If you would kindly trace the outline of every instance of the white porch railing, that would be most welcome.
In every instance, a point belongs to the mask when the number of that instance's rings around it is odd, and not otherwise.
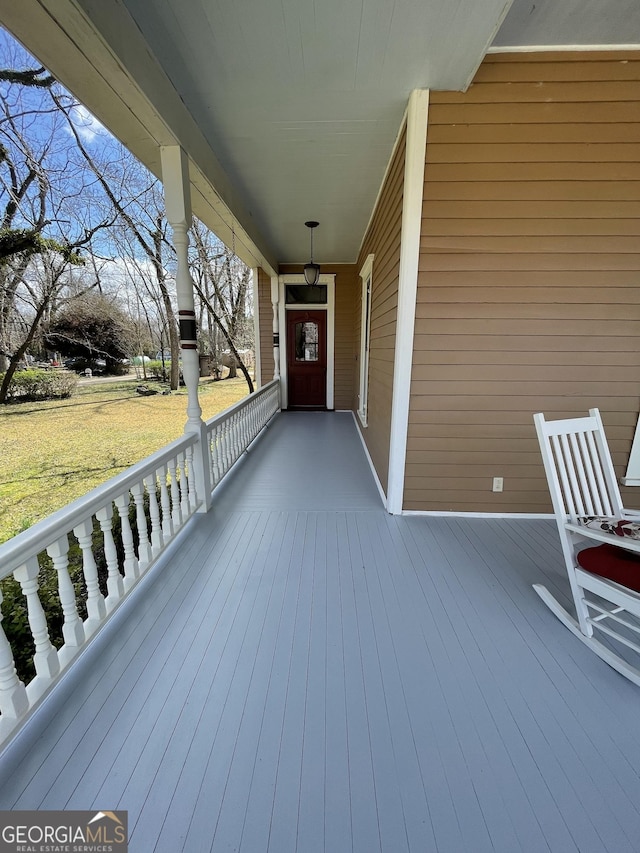
[[[256,392],[206,423],[209,452],[211,483],[215,487],[235,463],[277,411],[280,405],[279,394],[279,380],[275,379]]]
[[[13,574],[24,597],[34,652],[32,660],[35,674],[26,684],[17,675],[14,652],[0,621],[0,743],[5,740],[50,689],[153,563],[197,510],[208,505],[204,495],[197,494],[196,468],[203,456],[196,433],[189,433],[0,546],[0,581]],[[216,485],[280,407],[278,384],[276,380],[206,423],[207,451],[212,485]],[[57,601],[62,612],[62,636],[56,641],[38,593],[44,567],[48,565],[48,571],[57,575]]]

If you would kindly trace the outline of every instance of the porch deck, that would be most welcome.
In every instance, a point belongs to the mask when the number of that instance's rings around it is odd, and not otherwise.
[[[589,652],[555,620],[530,587],[542,579],[558,596],[563,594],[562,564],[553,523],[547,521],[390,517],[382,508],[350,414],[301,413],[280,415],[219,492],[212,512],[192,519],[188,532],[162,558],[0,759],[0,809],[128,809],[132,851],[136,853],[194,851],[424,853],[545,851],[635,853],[640,835],[640,692]]]

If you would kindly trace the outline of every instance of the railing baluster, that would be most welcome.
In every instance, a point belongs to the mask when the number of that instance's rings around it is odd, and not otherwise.
[[[226,475],[231,467],[233,456],[233,417],[231,417],[225,425],[225,465],[224,470]]]
[[[131,492],[134,499],[136,510],[136,524],[138,536],[138,561],[141,574],[145,570],[151,561],[152,557],[152,553],[151,544],[149,540],[147,519],[144,507],[144,497],[145,491],[143,482],[135,483],[131,488]]]
[[[163,549],[163,540],[160,511],[157,499],[157,480],[155,472],[144,478],[149,502],[149,513],[151,524],[151,535],[152,553],[154,557]]]
[[[131,589],[140,575],[139,566],[135,552],[133,532],[129,518],[130,496],[128,491],[123,494],[116,497],[114,500],[120,520],[121,526],[121,538],[124,554],[124,587],[125,591]]]
[[[237,428],[235,415],[232,415],[229,420],[229,460],[227,472],[230,470],[234,463],[236,458],[237,442]]]
[[[156,474],[160,487],[160,501],[162,513],[162,529],[163,537],[166,542],[170,541],[173,535],[173,525],[171,515],[171,504],[167,482],[167,467],[164,463],[161,468],[157,469]]]
[[[61,663],[65,663],[77,650],[84,642],[85,637],[83,624],[78,614],[75,591],[69,575],[68,567],[69,563],[68,558],[69,545],[68,536],[65,534],[47,547],[47,552],[52,559],[58,576],[58,584],[59,598],[62,608],[64,618],[62,630],[66,648],[60,650]]]
[[[256,401],[252,408],[252,440],[254,440],[258,433],[260,428],[260,421],[261,405],[260,401]]]
[[[227,435],[229,426],[227,421],[224,423],[220,424],[220,434],[219,432],[220,444],[219,454],[220,460],[220,477],[223,478],[227,471],[228,467],[228,449],[227,451],[228,440]]]
[[[236,417],[236,451],[234,455],[234,462],[239,459],[244,451],[245,446],[245,419],[240,413]]]
[[[241,434],[242,428],[242,419],[240,413],[236,413],[233,417],[233,426],[234,436],[232,465],[236,462],[240,456],[242,451],[241,446],[242,438]]]
[[[85,623],[85,631],[88,636],[94,633],[106,616],[106,607],[105,600],[99,588],[98,573],[93,550],[93,525],[91,517],[74,528],[74,532],[82,552],[83,566],[83,572],[87,589],[87,598],[86,602],[87,612],[87,619]]]
[[[185,449],[185,455],[187,475],[188,497],[189,501],[190,512],[192,512],[196,509],[198,502],[198,497],[196,491],[196,485],[194,471],[194,456],[192,446]]]
[[[214,473],[213,482],[216,486],[220,481],[223,475],[222,471],[221,452],[221,427],[218,423],[213,432],[213,450],[213,465]]]
[[[22,681],[18,678],[12,650],[1,623],[3,618],[1,607],[3,599],[2,591],[0,589],[0,711],[2,720],[13,721],[19,719],[28,710],[29,702],[25,686]]]
[[[180,504],[180,492],[177,479],[176,462],[175,458],[171,458],[168,462],[168,466],[170,479],[170,487],[172,511],[172,519],[175,532],[181,527],[182,523]]]
[[[248,416],[241,419],[242,429],[242,438],[240,450],[240,456],[245,451],[247,447],[250,442],[251,422],[251,408],[249,407],[247,411]]]
[[[113,505],[109,504],[96,512],[96,517],[99,522],[103,535],[104,552],[108,570],[107,583],[107,589],[108,593],[106,601],[107,612],[111,611],[121,599],[124,593],[124,584],[122,575],[120,571],[117,551],[112,531]]]
[[[227,424],[226,441],[225,443],[227,452],[226,456],[225,473],[228,473],[233,463],[234,430],[233,429],[233,416],[231,416]]]
[[[215,449],[214,440],[215,430],[207,431],[207,456],[209,464],[210,476],[210,481],[213,489],[216,483],[215,460]]]
[[[253,430],[253,415],[254,407],[250,404],[247,408],[244,419],[243,452],[245,451],[252,440]]]
[[[218,454],[219,460],[220,479],[222,479],[226,473],[227,467],[227,438],[226,436],[228,427],[228,423],[221,423],[218,428],[219,430],[218,434],[219,442]]]
[[[245,445],[245,418],[243,417],[244,413],[238,414],[236,418],[236,443],[234,455],[234,463],[239,459],[243,452]]]
[[[186,470],[186,462],[185,455],[182,453],[178,455],[179,484],[181,499],[181,512],[183,523],[190,516],[190,509],[188,489],[188,480]]]
[[[39,586],[38,580],[40,569],[37,557],[33,557],[24,564],[14,571],[14,577],[19,583],[26,600],[29,625],[34,642],[35,650],[33,661],[37,675],[48,681],[54,677],[60,670],[60,663],[57,650],[51,642],[45,614],[38,592]]]

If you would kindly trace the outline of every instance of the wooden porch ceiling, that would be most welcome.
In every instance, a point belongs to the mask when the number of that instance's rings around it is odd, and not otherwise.
[[[308,258],[307,219],[320,220],[314,247],[320,263],[354,262],[412,89],[465,89],[490,46],[640,44],[640,5],[634,0],[542,0],[534,4],[527,0],[322,0],[20,0],[0,0],[0,18],[72,91],[158,175],[160,145],[181,143],[191,156],[195,211],[250,264],[273,270],[281,263],[304,263]]]
[[[194,518],[187,535],[150,574],[0,760],[0,809],[128,809],[132,850],[166,853],[237,850],[243,853],[341,851],[420,853],[550,851],[568,853],[635,853],[640,832],[640,726],[637,689],[595,657],[556,621],[530,588],[540,578],[563,596],[562,562],[552,521],[389,517],[381,507],[350,414],[302,413],[281,415],[240,466],[208,515]]]

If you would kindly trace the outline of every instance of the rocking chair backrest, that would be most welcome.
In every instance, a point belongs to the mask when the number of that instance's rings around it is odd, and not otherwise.
[[[567,519],[574,521],[580,516],[609,516],[619,518],[622,511],[622,501],[598,408],[591,409],[588,417],[550,421],[546,421],[542,413],[533,415],[555,513],[558,520]]]

